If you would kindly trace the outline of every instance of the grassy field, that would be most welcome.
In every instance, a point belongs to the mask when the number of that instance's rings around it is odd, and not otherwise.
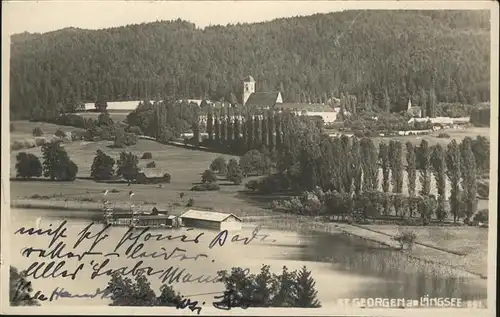
[[[101,194],[107,189],[117,189],[119,193],[111,193],[105,198],[111,201],[122,202],[128,199],[128,191],[134,191],[133,202],[138,203],[155,203],[162,208],[166,208],[170,204],[177,203],[184,206],[189,198],[193,198],[197,207],[212,207],[222,211],[231,212],[239,215],[252,214],[268,214],[269,211],[264,210],[265,204],[243,200],[238,193],[243,189],[243,185],[233,185],[223,179],[219,181],[221,191],[205,192],[190,191],[192,185],[201,181],[201,174],[218,154],[198,151],[160,144],[150,140],[140,140],[137,144],[126,149],[141,157],[143,152],[152,152],[153,160],[140,160],[139,166],[144,167],[149,161],[155,161],[158,170],[170,173],[172,177],[171,184],[164,184],[161,188],[157,185],[148,185],[115,183],[111,184],[97,183],[91,180],[81,179],[69,183],[42,181],[11,181],[11,199],[17,199],[30,197],[35,194],[50,197],[55,195],[54,199],[62,200],[66,199],[99,201],[105,197]],[[111,142],[84,142],[76,141],[64,145],[71,158],[79,167],[78,177],[90,177],[90,169],[96,150],[100,149],[117,160],[121,150],[108,148]],[[18,151],[12,151],[10,175],[15,175],[15,156]],[[32,148],[24,151],[41,157],[41,148]],[[180,192],[185,192],[185,196],[181,201]],[[227,160],[231,156],[225,156]]]
[[[457,256],[447,253],[438,251],[434,251],[440,257],[449,257],[450,262],[458,266],[462,266],[470,271],[479,273],[486,276],[487,274],[488,229],[474,227],[434,227],[411,227],[411,230],[415,232],[418,242],[445,249],[464,254],[463,256]],[[391,225],[365,225],[364,227],[391,235],[396,235],[401,228]],[[418,250],[413,250],[412,255],[424,258],[429,255],[418,254]]]
[[[80,131],[84,129],[67,126],[63,126],[49,123],[41,122],[32,122],[23,120],[21,121],[11,121],[11,123],[14,127],[14,131],[10,133],[10,138],[11,142],[19,140],[23,140],[34,139],[32,132],[35,127],[40,127],[43,132],[45,137],[50,137],[59,129],[65,132],[76,131]]]

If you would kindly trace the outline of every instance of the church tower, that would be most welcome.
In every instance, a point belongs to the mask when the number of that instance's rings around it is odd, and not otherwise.
[[[244,84],[243,89],[243,96],[242,100],[244,106],[251,94],[255,92],[255,81],[253,77],[251,76],[249,76],[245,78],[243,84]]]

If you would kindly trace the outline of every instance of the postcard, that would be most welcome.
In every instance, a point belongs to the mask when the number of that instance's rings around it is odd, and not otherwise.
[[[2,44],[1,311],[12,314],[162,315],[343,316],[495,316],[496,299],[498,104],[498,4],[494,2],[344,1],[59,1],[4,1],[2,13]]]

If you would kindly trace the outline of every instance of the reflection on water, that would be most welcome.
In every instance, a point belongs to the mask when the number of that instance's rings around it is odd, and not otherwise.
[[[415,299],[427,295],[431,297],[454,297],[466,300],[487,298],[486,287],[486,281],[471,277],[466,277],[460,271],[441,265],[432,264],[408,257],[406,254],[380,245],[376,243],[367,241],[340,233],[336,234],[325,234],[319,233],[312,237],[307,237],[309,248],[303,248],[300,256],[291,257],[304,261],[331,262],[333,270],[357,275],[378,277],[377,281],[368,283],[365,288],[356,291],[353,296],[365,297],[410,298]]]
[[[196,244],[188,244],[177,241],[149,241],[145,244],[144,251],[149,252],[160,251],[162,247],[171,250],[176,247],[184,248],[191,257],[199,253],[206,253],[208,257],[193,261],[183,260],[144,259],[144,265],[150,265],[159,269],[172,265],[184,268],[194,276],[203,275],[215,275],[217,271],[237,266],[247,268],[257,274],[262,264],[268,264],[278,273],[284,264],[294,271],[304,265],[310,269],[315,280],[319,298],[324,306],[336,302],[337,298],[358,297],[377,297],[418,299],[426,294],[432,297],[454,297],[464,299],[486,299],[486,280],[459,276],[459,272],[450,270],[445,267],[424,264],[420,261],[410,259],[404,254],[358,238],[341,234],[326,234],[316,233],[312,236],[286,231],[262,229],[260,233],[269,235],[275,242],[255,240],[247,245],[226,243],[223,247],[208,248],[208,242],[218,233],[206,231],[204,243]],[[21,226],[35,226],[37,218],[42,217],[40,227],[46,227],[51,222],[55,224],[63,220],[60,211],[11,210],[11,233]],[[34,288],[50,292],[55,286],[62,287],[71,292],[94,292],[96,288],[105,286],[110,278],[103,276],[97,279],[59,280],[53,283],[48,283],[42,279],[34,281]],[[36,259],[27,259],[20,256],[20,249],[27,246],[46,248],[48,240],[41,237],[16,236],[12,241],[11,263],[24,270]],[[71,212],[71,217],[67,217],[68,241],[74,241],[77,235],[89,222],[86,212]],[[222,284],[175,284],[175,289],[183,294],[193,294],[222,291]],[[99,251],[111,252],[127,229],[114,226],[108,230],[109,237],[100,246]],[[113,267],[133,265],[136,261],[122,257],[113,259]],[[91,271],[88,257],[82,275],[90,276]],[[183,234],[182,229],[171,232],[160,229],[159,233],[178,235]],[[152,289],[158,289],[161,285],[158,279],[151,278]],[[209,302],[213,296],[200,296],[192,299]],[[92,300],[90,305],[102,305],[107,303]],[[245,235],[250,236],[253,228],[248,228]],[[71,300],[65,299],[64,305],[72,305]],[[193,237],[198,233],[192,232],[188,236]],[[73,305],[81,305],[80,301]]]

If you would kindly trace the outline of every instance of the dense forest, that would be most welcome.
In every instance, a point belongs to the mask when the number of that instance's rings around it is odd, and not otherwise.
[[[282,90],[285,102],[324,102],[343,93],[355,95],[361,103],[366,94],[383,108],[384,97],[389,96],[393,108],[404,107],[409,97],[433,89],[439,102],[475,103],[489,100],[490,80],[490,19],[488,11],[348,11],[300,17],[277,19],[269,22],[197,28],[194,24],[182,20],[139,24],[100,30],[88,30],[69,28],[43,34],[16,34],[11,37],[10,108],[13,118],[28,118],[34,109],[51,112],[63,105],[72,104],[76,101],[93,102],[100,99],[110,101],[147,99],[162,96],[219,99],[230,99],[232,93],[239,98],[242,90],[241,80],[251,74],[257,81],[256,91]]]

